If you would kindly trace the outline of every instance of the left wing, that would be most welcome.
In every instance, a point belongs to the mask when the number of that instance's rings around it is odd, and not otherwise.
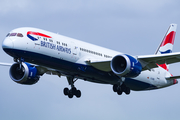
[[[143,69],[141,70],[150,70],[150,69],[158,67],[157,63],[158,65],[162,64],[167,63],[165,64],[170,64],[178,62],[180,62],[180,52],[178,52],[174,53],[162,54],[156,55],[152,55],[138,56],[136,57],[137,59],[141,64]],[[111,67],[110,66],[111,60],[106,61],[100,60],[87,60],[86,63],[90,65],[91,65],[97,69],[108,72],[111,71]]]
[[[142,56],[138,56],[137,59],[141,64],[143,68],[143,70],[147,70],[149,69],[158,67],[157,63],[158,64],[160,65],[161,64],[167,63],[165,64],[170,64],[178,62],[180,62],[180,52],[177,52],[175,53],[162,54],[156,55],[152,55]]]

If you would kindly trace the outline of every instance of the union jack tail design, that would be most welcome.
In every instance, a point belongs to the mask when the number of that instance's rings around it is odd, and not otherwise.
[[[175,36],[176,32],[177,24],[170,24],[170,26],[165,35],[161,43],[155,53],[156,54],[164,54],[171,53],[173,48]],[[167,65],[166,64],[166,63],[160,65],[158,65],[168,71],[169,70]]]

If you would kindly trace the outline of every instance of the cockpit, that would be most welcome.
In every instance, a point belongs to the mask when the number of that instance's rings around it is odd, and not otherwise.
[[[8,37],[16,36],[19,37],[23,37],[23,34],[21,33],[9,33],[5,36]]]

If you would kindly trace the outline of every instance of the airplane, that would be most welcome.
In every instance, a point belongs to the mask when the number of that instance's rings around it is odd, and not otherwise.
[[[156,50],[155,54],[149,55],[145,55],[135,56],[119,52],[85,42],[54,33],[50,32],[40,29],[29,27],[24,27],[15,29],[9,32],[2,43],[2,47],[5,52],[12,57],[15,63],[0,63],[0,65],[10,66],[9,74],[11,79],[15,82],[24,85],[32,85],[37,83],[43,74],[58,75],[59,77],[64,76],[66,77],[69,84],[70,88],[66,87],[63,89],[63,93],[70,98],[76,97],[79,98],[81,97],[81,91],[74,86],[75,82],[79,79],[86,81],[102,84],[108,84],[112,85],[112,90],[119,95],[122,95],[122,93],[129,95],[132,90],[137,91],[141,91],[158,89],[170,86],[178,83],[177,79],[180,78],[180,76],[173,76],[169,71],[169,64],[180,62],[180,52],[172,53],[176,31],[177,24],[172,23],[169,27],[162,41]]]

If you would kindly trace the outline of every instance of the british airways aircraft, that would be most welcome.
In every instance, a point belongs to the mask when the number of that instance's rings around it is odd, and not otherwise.
[[[63,91],[65,95],[71,98],[75,95],[77,98],[81,97],[81,91],[76,88],[74,84],[75,84],[76,80],[80,79],[91,82],[103,84],[108,84],[112,85],[113,91],[120,95],[124,92],[125,94],[129,95],[131,90],[138,91],[150,90],[162,88],[170,86],[179,83],[176,79],[180,78],[180,76],[173,76],[169,71],[169,64],[180,62],[180,52],[172,53],[176,31],[177,25],[175,24],[170,24],[170,26],[162,41],[156,51],[154,55],[149,55],[135,56],[115,51],[95,45],[64,36],[43,30],[35,28],[27,27],[19,28],[15,29],[8,33],[2,45],[3,50],[9,55],[13,58],[15,63],[11,64],[7,63],[0,63],[2,65],[11,66],[9,72],[10,78],[17,83],[25,85],[32,85],[38,82],[40,77],[44,74],[58,75],[60,77],[65,75],[70,86],[70,89],[66,87]]]

